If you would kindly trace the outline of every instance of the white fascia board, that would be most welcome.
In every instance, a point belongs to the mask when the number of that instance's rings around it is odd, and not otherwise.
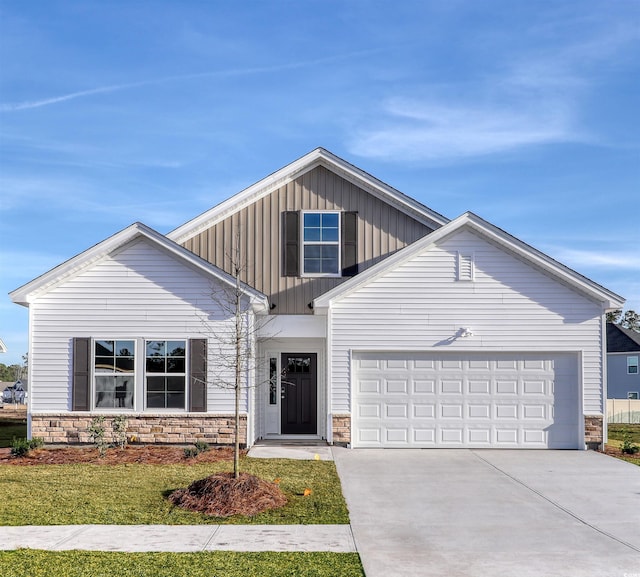
[[[271,193],[291,181],[319,166],[323,166],[359,187],[411,216],[431,228],[436,228],[448,222],[447,218],[439,214],[358,168],[322,148],[318,148],[254,184],[167,234],[168,238],[178,243],[182,243],[233,214]]]
[[[194,268],[231,286],[235,286],[235,279],[220,269],[175,243],[158,232],[139,222],[133,224],[54,268],[19,288],[11,292],[9,296],[16,303],[25,306],[55,286],[76,275],[107,255],[112,253],[136,238],[145,238],[160,248]],[[268,298],[258,291],[243,283],[241,287],[243,292],[250,298],[254,308],[268,310]]]
[[[393,255],[315,299],[313,303],[316,314],[326,314],[326,309],[330,307],[332,302],[343,297],[388,271],[407,261],[416,254],[428,249],[444,238],[465,227],[492,241],[510,252],[595,300],[603,304],[603,310],[621,308],[626,300],[530,246],[474,214],[467,212],[438,229],[399,251]]]
[[[7,350],[6,346],[2,340],[1,338],[0,340],[0,353],[6,353],[7,351]]]

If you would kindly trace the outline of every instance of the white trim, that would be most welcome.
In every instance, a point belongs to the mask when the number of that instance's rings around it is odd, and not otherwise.
[[[110,254],[137,238],[144,238],[171,255],[204,274],[235,287],[235,279],[230,275],[154,230],[141,223],[137,222],[70,259],[10,293],[10,297],[15,303],[27,306],[40,296],[67,280],[77,275],[105,256]],[[251,300],[252,306],[256,312],[260,310],[268,311],[268,300],[266,296],[248,285],[241,283],[241,289]]]
[[[472,213],[468,211],[459,217],[359,274],[318,297],[313,302],[314,310],[320,314],[335,301],[344,297],[422,252],[430,249],[444,238],[464,228],[469,229],[528,262],[537,268],[602,304],[603,309],[621,308],[626,300],[567,267]]]
[[[299,258],[300,278],[342,278],[342,260],[341,256],[342,250],[342,219],[340,211],[332,210],[300,210],[299,242],[301,248]],[[328,214],[335,214],[338,218],[338,237],[336,241],[305,241],[304,236],[305,230],[304,217],[308,214],[317,214],[321,215]],[[325,273],[321,272],[317,273],[309,272],[305,272],[305,247],[310,245],[319,246],[337,246],[337,271],[334,273]]]
[[[436,228],[448,222],[448,219],[351,164],[322,148],[316,149],[268,176],[167,234],[168,238],[181,244],[199,233],[262,198],[295,179],[319,166],[323,166],[338,175],[431,228]]]

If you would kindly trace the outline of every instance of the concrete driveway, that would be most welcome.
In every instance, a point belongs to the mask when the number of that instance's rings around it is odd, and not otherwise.
[[[334,448],[334,455],[349,509],[354,536],[367,577],[437,576],[442,577],[528,577],[576,576],[583,577],[640,577],[640,467],[594,452],[572,451],[446,450],[351,450]]]

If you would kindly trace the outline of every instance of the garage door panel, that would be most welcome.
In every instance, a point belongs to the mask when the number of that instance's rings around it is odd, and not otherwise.
[[[364,447],[437,447],[578,448],[579,417],[577,356],[569,354],[483,354],[377,353],[354,354],[355,397],[354,402],[354,445]],[[556,367],[562,371],[562,375],[556,374]]]

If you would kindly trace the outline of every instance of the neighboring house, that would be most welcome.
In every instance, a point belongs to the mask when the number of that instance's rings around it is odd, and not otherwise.
[[[607,398],[614,399],[640,399],[640,373],[639,369],[640,353],[640,333],[622,327],[613,323],[607,323]]]
[[[11,293],[12,301],[30,307],[30,433],[52,442],[87,442],[87,426],[96,415],[127,415],[130,433],[143,442],[231,442],[234,401],[232,392],[215,386],[216,371],[226,360],[217,338],[233,321],[216,296],[234,283],[229,257],[237,237],[246,267],[240,280],[249,322],[272,319],[244,344],[258,356],[260,373],[248,372],[241,404],[243,442],[249,445],[262,438],[315,438],[358,447],[471,447],[580,449],[603,443],[605,311],[622,307],[624,300],[470,212],[451,221],[325,150],[317,149],[164,236],[138,222]]]

